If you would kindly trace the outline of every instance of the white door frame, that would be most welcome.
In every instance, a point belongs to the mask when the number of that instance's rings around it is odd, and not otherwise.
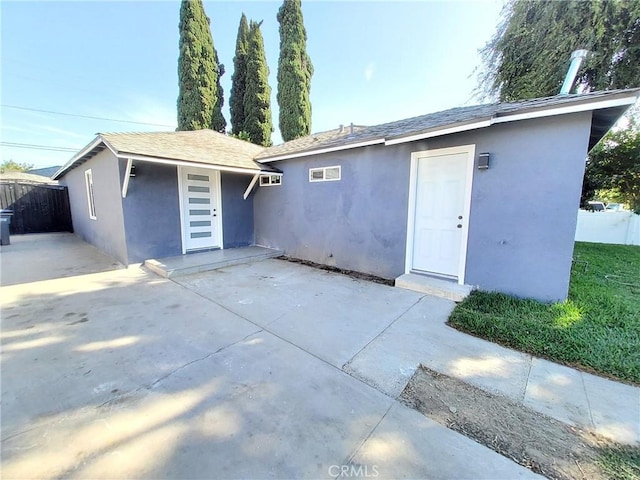
[[[181,246],[182,254],[186,254],[186,236],[187,232],[184,215],[184,201],[183,194],[184,190],[182,178],[183,169],[198,169],[211,171],[213,176],[217,191],[216,196],[218,214],[217,215],[217,226],[219,234],[219,248],[223,250],[224,240],[223,242],[222,207],[221,184],[221,178],[220,171],[216,169],[201,168],[200,166],[189,167],[178,165],[176,167],[176,171],[178,179],[178,188],[179,206],[181,230]]]
[[[413,252],[415,228],[415,219],[417,195],[417,184],[418,160],[422,158],[435,157],[445,155],[451,155],[463,153],[467,153],[467,175],[465,188],[464,209],[462,223],[462,235],[460,249],[460,258],[457,278],[459,284],[464,284],[465,276],[470,214],[471,204],[471,196],[473,180],[475,157],[475,144],[455,147],[413,152],[411,154],[410,178],[407,225],[407,234],[405,264],[405,273],[410,273],[413,268]]]

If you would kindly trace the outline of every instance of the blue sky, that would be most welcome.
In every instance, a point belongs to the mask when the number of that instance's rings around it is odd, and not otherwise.
[[[1,142],[5,142],[79,149],[90,142],[97,132],[175,130],[176,118],[179,1],[48,2],[2,1],[0,5],[1,25]],[[478,51],[495,31],[503,0],[386,2],[332,2],[303,0],[303,11],[308,38],[308,52],[316,69],[312,81],[313,131],[322,131],[350,123],[370,125],[478,102],[472,95],[476,84],[474,69],[480,62]],[[211,22],[214,44],[227,71],[223,78],[225,97],[224,115],[229,122],[228,103],[238,22],[243,11],[249,19],[261,20],[272,90],[274,143],[282,142],[277,127],[276,79],[279,42],[276,14],[281,2],[204,1]],[[30,163],[40,167],[64,164],[74,153],[1,146],[2,159]],[[11,106],[154,124],[148,125],[73,117],[16,109]]]

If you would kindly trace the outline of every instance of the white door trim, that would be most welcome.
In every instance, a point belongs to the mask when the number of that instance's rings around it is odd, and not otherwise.
[[[467,154],[467,175],[464,198],[463,228],[460,250],[460,258],[457,279],[459,284],[464,284],[465,278],[466,263],[471,202],[475,157],[475,144],[469,145],[431,150],[411,152],[410,180],[409,191],[407,226],[407,233],[405,263],[405,273],[411,273],[413,266],[413,252],[415,228],[415,221],[417,190],[418,159],[424,158],[465,153]]]
[[[177,165],[176,169],[178,184],[178,193],[181,233],[181,246],[182,254],[186,254],[186,235],[187,231],[185,223],[184,212],[184,203],[183,196],[184,188],[182,182],[183,169],[188,169],[199,168],[201,167],[188,167]],[[214,181],[216,184],[216,191],[218,208],[217,221],[217,226],[219,234],[219,248],[224,250],[223,224],[222,220],[223,216],[222,206],[221,183],[221,178],[220,171],[215,170],[211,170],[214,174]]]

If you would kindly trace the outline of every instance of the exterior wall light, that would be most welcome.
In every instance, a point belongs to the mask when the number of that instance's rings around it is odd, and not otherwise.
[[[489,168],[490,157],[490,153],[480,153],[478,156],[477,168],[480,170],[485,170]]]

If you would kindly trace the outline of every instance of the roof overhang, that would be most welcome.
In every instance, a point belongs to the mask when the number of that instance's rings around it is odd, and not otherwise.
[[[237,167],[211,163],[158,157],[137,154],[129,152],[122,152],[118,151],[106,140],[99,134],[95,139],[75,155],[51,177],[55,180],[60,178],[69,171],[84,163],[105,149],[110,150],[118,159],[131,160],[167,165],[184,166],[237,173],[254,175],[263,173],[277,175],[282,174],[271,167],[259,168],[257,165],[255,169]]]
[[[237,173],[241,173],[253,175],[262,173],[266,174],[281,175],[281,172],[274,171],[273,169],[252,169],[236,167],[200,162],[154,157],[123,152],[120,152],[115,155],[120,159],[140,161],[144,162],[168,165],[182,166],[229,172]]]
[[[316,150],[305,150],[305,151],[288,154],[279,155],[257,159],[255,160],[260,163],[266,163],[283,160],[320,154],[363,147],[372,145],[385,143],[385,138],[376,138],[373,139],[357,142],[331,147],[315,149]]]
[[[591,130],[589,142],[589,150],[591,150],[628,108],[635,103],[640,95],[640,89],[634,89],[611,94],[605,97],[595,97],[587,96],[583,98],[577,97],[565,104],[555,104],[551,106],[538,106],[527,109],[518,109],[511,112],[507,111],[469,121],[450,124],[404,135],[378,138],[331,147],[261,158],[255,161],[266,163],[289,159],[297,158],[378,144],[389,146],[421,140],[488,127],[497,124],[591,111],[593,112]]]
[[[507,112],[499,113],[493,116],[471,122],[461,123],[432,129],[410,135],[391,138],[385,140],[385,145],[391,145],[404,143],[482,128],[497,124],[583,112],[593,111],[593,115],[589,151],[602,138],[629,106],[636,102],[639,92],[623,92],[610,99],[586,99],[582,102],[569,104],[561,106],[533,108],[525,111],[519,110],[513,113]]]

